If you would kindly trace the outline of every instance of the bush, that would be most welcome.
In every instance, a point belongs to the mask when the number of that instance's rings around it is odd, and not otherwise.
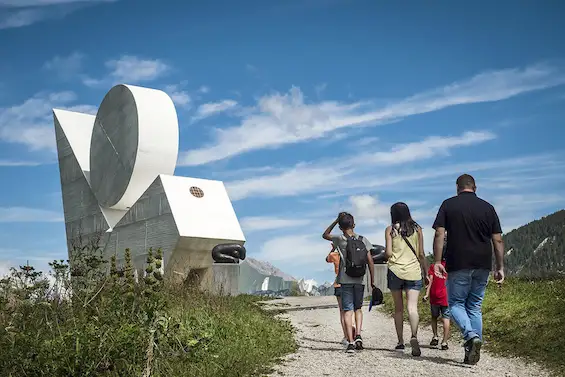
[[[565,279],[561,278],[552,280],[507,278],[501,288],[494,284],[488,284],[483,305],[483,314],[485,346],[491,351],[501,355],[522,357],[527,360],[537,362],[550,368],[559,376],[565,376],[565,363],[562,358],[565,351]],[[431,319],[429,304],[419,303],[419,311],[421,322],[428,325]],[[393,313],[393,305],[391,295],[386,293],[383,309],[389,313]],[[457,327],[453,325],[454,335],[457,331]]]
[[[131,263],[131,257],[126,250],[125,266],[117,266],[114,257],[108,266],[98,251],[82,249],[75,252],[70,266],[62,260],[50,263],[52,270],[48,278],[30,266],[22,266],[17,270],[12,268],[10,277],[0,280],[0,376],[236,376],[249,375],[263,371],[279,357],[294,350],[295,344],[290,325],[261,310],[255,303],[257,299],[246,296],[230,297],[213,297],[197,291],[192,286],[166,284],[160,271],[162,260],[161,252],[149,253],[145,277],[137,282]]]

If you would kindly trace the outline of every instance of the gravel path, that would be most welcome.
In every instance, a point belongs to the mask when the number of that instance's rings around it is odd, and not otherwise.
[[[290,319],[297,330],[296,336],[300,347],[296,353],[288,356],[281,365],[277,366],[272,376],[340,376],[367,376],[416,377],[425,376],[444,377],[467,376],[525,377],[530,376],[550,376],[547,372],[535,365],[525,363],[521,360],[491,356],[486,352],[481,352],[481,361],[475,366],[462,365],[463,349],[459,341],[452,339],[449,351],[443,351],[427,347],[431,338],[431,329],[423,328],[418,332],[422,350],[422,356],[418,358],[411,357],[409,345],[404,352],[394,351],[396,336],[392,318],[375,309],[369,313],[364,305],[363,335],[365,350],[352,355],[344,353],[344,349],[339,343],[342,338],[337,308],[328,308],[334,301],[335,297],[290,297],[282,300],[270,301],[269,307],[288,311],[280,315]],[[405,341],[410,339],[408,326],[405,325]],[[309,307],[320,307],[322,308],[305,309]]]

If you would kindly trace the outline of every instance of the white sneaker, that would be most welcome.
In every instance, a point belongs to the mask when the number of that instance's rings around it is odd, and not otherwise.
[[[344,337],[341,342],[341,344],[345,347],[349,345],[349,341]]]

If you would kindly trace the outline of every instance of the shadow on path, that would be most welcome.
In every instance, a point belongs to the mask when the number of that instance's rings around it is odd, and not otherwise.
[[[466,369],[471,368],[458,360],[445,358],[434,356],[428,356],[422,355],[418,357],[414,357],[409,354],[392,349],[375,347],[364,347],[364,351],[380,351],[387,354],[385,356],[398,359],[409,359],[416,362],[422,362],[426,361],[442,365],[446,365],[446,364]],[[343,347],[319,347],[306,345],[302,345],[299,347],[316,351],[325,351],[344,352]],[[341,344],[339,342],[314,339],[306,337],[302,337],[302,340],[317,343],[333,344],[337,345]],[[428,346],[421,346],[421,348],[432,349]]]

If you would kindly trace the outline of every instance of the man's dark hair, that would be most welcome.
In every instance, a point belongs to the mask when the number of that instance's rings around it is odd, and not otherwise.
[[[476,186],[475,181],[473,177],[468,174],[464,174],[458,177],[456,182],[458,190],[471,189],[475,190]]]
[[[351,214],[347,213],[343,213],[340,217],[338,222],[340,229],[344,230],[353,229],[354,225],[354,218]]]

